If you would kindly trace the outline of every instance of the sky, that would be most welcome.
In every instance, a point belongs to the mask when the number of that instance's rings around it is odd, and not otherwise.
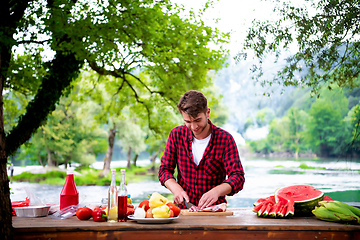
[[[261,20],[271,19],[274,15],[273,11],[273,5],[270,1],[254,0],[214,0],[215,3],[213,8],[208,10],[205,15],[204,22],[211,26],[217,27],[221,32],[232,32],[230,43],[227,45],[231,55],[236,55],[240,51],[242,42],[245,38],[247,29],[251,28],[251,24],[254,19]],[[193,8],[195,10],[204,7],[205,0],[172,0],[172,2],[184,4],[187,9]],[[219,18],[218,23],[215,23],[214,18]]]

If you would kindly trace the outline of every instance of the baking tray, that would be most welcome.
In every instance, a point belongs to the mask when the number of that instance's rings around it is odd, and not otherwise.
[[[17,217],[43,217],[48,215],[49,211],[49,210],[51,206],[28,206],[26,207],[20,207],[14,208]]]

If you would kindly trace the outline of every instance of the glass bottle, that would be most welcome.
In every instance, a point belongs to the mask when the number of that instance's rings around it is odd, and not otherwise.
[[[116,169],[111,169],[111,183],[108,192],[108,197],[107,220],[109,222],[117,222],[118,220],[118,193],[116,185]]]
[[[78,193],[74,179],[74,175],[72,171],[68,171],[67,174],[66,178],[65,183],[62,190],[60,194],[60,210],[67,207],[71,205],[78,205],[79,203],[79,193]]]
[[[121,178],[120,187],[118,193],[118,222],[126,222],[127,218],[127,189],[125,181],[125,169],[121,169]]]

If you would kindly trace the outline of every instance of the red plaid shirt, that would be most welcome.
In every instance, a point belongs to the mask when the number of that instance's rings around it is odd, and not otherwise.
[[[177,182],[187,193],[191,202],[197,205],[202,195],[211,189],[222,183],[227,183],[231,185],[232,189],[230,196],[242,190],[245,179],[243,169],[235,142],[232,136],[224,130],[215,126],[208,120],[211,127],[211,138],[208,145],[205,150],[203,157],[198,166],[193,162],[192,147],[193,136],[191,131],[184,125],[176,127],[170,133],[161,161],[161,165],[159,171],[159,179],[162,185],[169,179],[174,177],[174,171],[177,166]],[[215,204],[226,202],[225,196],[221,196]]]

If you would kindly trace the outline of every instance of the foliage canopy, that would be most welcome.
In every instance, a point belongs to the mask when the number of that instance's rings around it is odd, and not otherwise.
[[[259,63],[253,66],[254,77],[264,85],[268,84],[277,83],[287,86],[291,85],[311,87],[313,95],[319,95],[319,90],[324,86],[331,89],[331,84],[335,84],[340,87],[354,87],[359,86],[354,82],[359,76],[360,54],[359,25],[360,6],[358,0],[305,0],[301,2],[288,0],[270,0],[275,4],[274,11],[278,16],[276,20],[259,21],[254,19],[253,26],[248,31],[244,46],[244,51],[237,55],[238,61],[247,56],[247,50],[253,50],[255,57]],[[289,56],[285,59],[285,66],[277,72],[273,79],[262,79],[264,71],[263,61],[267,56],[275,55],[275,62],[279,64],[280,55],[294,48],[296,53]]]

